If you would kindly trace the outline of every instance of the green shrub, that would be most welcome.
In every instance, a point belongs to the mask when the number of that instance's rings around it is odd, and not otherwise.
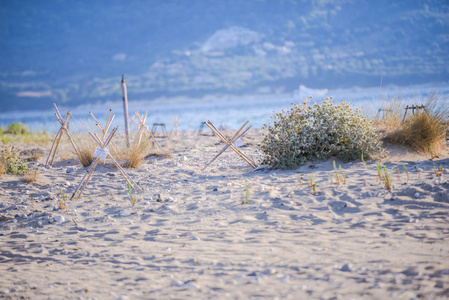
[[[13,146],[9,147],[7,147],[2,149],[0,153],[0,162],[2,165],[1,170],[2,168],[2,172],[4,172],[8,174],[19,175],[24,175],[28,173],[28,167],[22,160],[18,158],[18,153],[19,151]]]
[[[7,126],[6,133],[10,133],[15,135],[19,135],[24,134],[28,132],[28,127],[25,125],[19,122],[17,123],[12,123]]]
[[[335,105],[331,100],[327,99],[321,104],[314,102],[312,106],[306,101],[299,104],[293,104],[289,111],[283,111],[272,116],[273,124],[264,125],[268,132],[260,146],[264,155],[263,163],[275,168],[292,169],[302,165],[307,161],[324,160],[332,156],[336,156],[344,161],[349,161],[360,159],[362,155],[367,158],[377,153],[384,154],[385,150],[381,148],[380,135],[371,128],[370,123],[358,108],[352,110],[352,105],[344,101]]]

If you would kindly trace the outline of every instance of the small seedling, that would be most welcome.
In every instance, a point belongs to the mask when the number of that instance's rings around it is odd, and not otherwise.
[[[67,195],[62,193],[62,189],[60,189],[60,193],[59,202],[60,210],[62,210],[66,209],[66,207]]]
[[[406,173],[407,180],[407,184],[409,181],[409,174],[407,169],[404,163],[403,166],[403,167]]]
[[[445,172],[445,171],[442,167],[442,165],[439,165],[441,166],[437,169],[438,168],[434,167],[434,170],[436,177],[441,177],[443,172]]]
[[[397,172],[397,177],[399,183],[400,181],[400,171],[398,167]]]
[[[340,172],[342,177],[341,178],[344,185],[346,184],[346,178],[342,169],[341,165],[339,166]]]
[[[393,170],[391,170],[391,174],[388,174],[386,167],[383,167],[383,177],[385,184],[386,189],[390,191],[391,191],[392,185]]]
[[[318,183],[314,183],[312,187],[313,193],[314,194],[318,193],[317,192],[316,190],[317,184]]]
[[[342,168],[340,164],[339,167],[340,175],[336,166],[336,164],[334,160],[333,163],[335,175],[337,185],[340,185],[340,183],[345,184],[346,184],[346,179]]]
[[[308,186],[311,187],[313,186],[313,174],[311,174],[308,180]]]
[[[338,186],[340,184],[340,180],[337,169],[336,164],[334,159],[333,163],[333,167],[334,167],[336,182]]]
[[[132,194],[132,188],[130,183],[128,181],[127,183],[129,196],[130,196],[132,206],[134,207],[137,202],[138,199],[137,196]]]
[[[382,166],[378,163],[380,162],[376,162],[376,165],[378,173],[377,180],[380,182],[382,182]]]

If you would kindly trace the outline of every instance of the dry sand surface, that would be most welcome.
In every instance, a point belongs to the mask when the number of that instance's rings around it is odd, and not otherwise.
[[[51,146],[17,145],[21,150],[39,148],[44,151],[38,162],[29,164],[34,167],[38,166],[39,178],[37,182],[26,184],[18,176],[0,175],[0,298],[13,299],[443,299],[449,298],[449,174],[438,178],[433,171],[434,166],[449,169],[448,153],[433,159],[393,148],[388,158],[380,161],[389,170],[394,170],[392,192],[387,191],[383,183],[377,181],[376,161],[341,163],[347,184],[331,183],[329,175],[334,174],[332,160],[306,165],[296,170],[285,171],[260,168],[254,170],[230,149],[202,172],[202,168],[223,146],[217,137],[199,136],[192,132],[180,132],[169,145],[173,150],[171,157],[148,157],[139,169],[125,169],[145,191],[133,193],[138,197],[137,205],[132,206],[126,182],[110,161],[98,165],[81,198],[67,201],[66,210],[59,209],[60,192],[70,197],[87,170],[61,150],[52,168],[43,166]],[[250,156],[258,157],[257,143],[262,140],[262,131],[250,129],[241,149]],[[313,173],[316,193],[306,183]],[[247,193],[248,189],[248,204],[241,204]],[[408,183],[403,164],[409,171]],[[71,147],[63,136],[64,147]]]

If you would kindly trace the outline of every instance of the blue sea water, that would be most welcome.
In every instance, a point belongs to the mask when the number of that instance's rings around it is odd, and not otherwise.
[[[174,119],[178,118],[177,126],[179,130],[198,130],[202,122],[212,120],[216,126],[223,126],[232,129],[237,129],[246,121],[255,128],[261,128],[264,124],[269,123],[274,112],[290,109],[291,103],[297,103],[301,100],[313,96],[312,101],[320,101],[328,97],[333,97],[334,101],[338,102],[344,99],[358,107],[365,108],[365,111],[375,111],[378,107],[381,100],[386,101],[400,95],[406,104],[423,104],[429,93],[436,91],[440,96],[440,100],[449,99],[449,83],[417,85],[404,87],[392,86],[384,87],[337,89],[333,90],[321,89],[313,89],[302,86],[293,93],[285,94],[265,94],[236,96],[232,95],[209,95],[199,98],[177,97],[130,101],[129,108],[130,121],[132,130],[136,128],[137,120],[134,114],[136,110],[143,116],[148,109],[147,125],[151,128],[154,123],[165,123],[169,132],[174,125]],[[68,110],[73,114],[70,118],[71,130],[81,132],[87,132],[87,128],[95,122],[88,112],[93,113],[100,123],[105,124],[110,109],[115,116],[112,126],[119,126],[119,131],[123,131],[124,126],[123,107],[122,101],[115,101],[92,105],[85,105],[72,107],[60,103],[56,103],[64,118]],[[14,122],[21,122],[25,124],[34,132],[56,132],[60,127],[55,115],[55,109],[51,106],[41,110],[0,113],[0,126],[5,126]]]

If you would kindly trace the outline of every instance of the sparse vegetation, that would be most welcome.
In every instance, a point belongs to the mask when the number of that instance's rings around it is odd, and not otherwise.
[[[30,183],[39,181],[38,180],[39,174],[37,169],[33,170],[35,171],[28,172],[25,176],[23,180],[26,183]]]
[[[260,146],[264,155],[262,163],[281,169],[292,169],[302,165],[307,161],[324,160],[332,156],[336,156],[344,161],[352,161],[361,157],[362,153],[369,158],[376,154],[384,154],[385,150],[381,148],[380,134],[376,133],[371,126],[371,122],[364,116],[358,108],[353,109],[352,105],[344,101],[337,104],[333,103],[331,99],[327,99],[320,104],[315,102],[310,106],[307,101],[298,104],[294,104],[289,111],[283,111],[272,116],[274,121],[272,125],[264,125],[268,132]]]
[[[138,200],[138,197],[137,196],[132,194],[132,187],[130,183],[128,181],[127,183],[128,193],[130,197],[131,203],[132,206],[134,207]]]
[[[5,147],[1,150],[0,157],[0,165],[1,165],[0,169],[2,172],[0,174],[5,173],[15,175],[24,175],[28,173],[28,167],[26,163],[18,157],[19,152],[20,151],[13,146]]]
[[[5,129],[2,125],[0,128],[0,143],[6,144],[16,142],[35,143],[39,144],[43,144],[48,143],[51,139],[50,135],[45,131],[42,133],[34,133],[30,132],[27,126],[19,122],[17,123],[12,123],[6,126]]]
[[[444,171],[445,173],[445,168],[444,170],[441,164],[438,169],[437,167],[436,169],[435,165],[433,169],[436,176],[437,177],[441,177],[443,173]]]
[[[81,164],[85,167],[89,166],[93,161],[94,160],[93,155],[93,154],[95,151],[95,149],[92,150],[92,149],[85,147],[80,147],[79,150],[79,160]]]
[[[403,167],[406,173],[407,182],[406,180],[407,184],[409,181],[409,173],[404,163],[403,166]]]
[[[398,129],[391,132],[386,135],[385,140],[388,142],[404,146],[415,150],[418,152],[425,154],[429,154],[433,158],[443,149],[446,147],[445,142],[448,126],[449,108],[446,99],[441,98],[436,92],[431,92],[424,104],[425,108],[420,110],[414,114],[408,114],[407,118],[398,126]]]
[[[383,172],[382,174],[385,186],[387,190],[391,191],[392,187],[392,183],[393,171],[392,169],[390,174],[389,174],[386,167],[383,167]]]
[[[66,209],[67,199],[68,196],[65,193],[64,195],[61,188],[60,191],[59,200],[59,204],[60,210],[62,210]]]
[[[126,160],[125,167],[128,168],[139,168],[141,165],[144,159],[145,144],[143,143],[134,143],[127,149],[126,154]]]

